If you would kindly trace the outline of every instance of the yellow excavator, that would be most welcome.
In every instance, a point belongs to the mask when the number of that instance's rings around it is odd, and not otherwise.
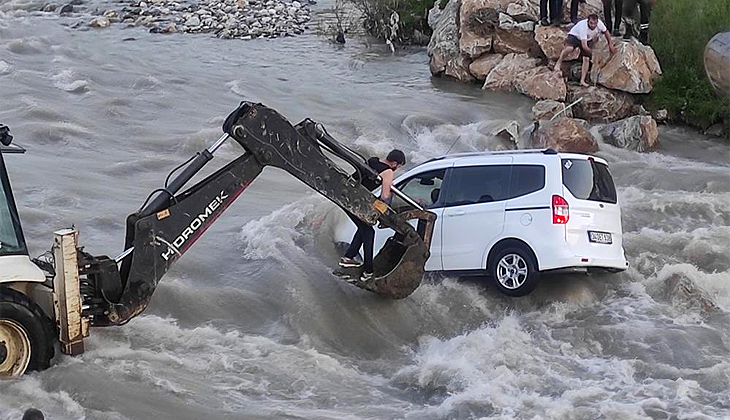
[[[145,310],[161,278],[268,165],[283,169],[345,210],[371,225],[377,223],[396,232],[374,259],[374,278],[353,285],[389,298],[400,299],[409,295],[420,285],[436,216],[396,189],[392,191],[409,205],[405,208],[393,209],[361,185],[363,178],[378,182],[380,177],[365,163],[364,158],[332,138],[321,124],[307,118],[294,126],[276,111],[261,104],[244,102],[225,119],[222,135],[213,145],[195,155],[171,173],[163,187],[153,191],[139,210],[127,216],[124,251],[114,257],[92,255],[78,245],[78,231],[72,228],[55,231],[51,252],[44,258],[30,259],[5,165],[4,155],[21,154],[26,150],[14,144],[8,128],[0,125],[0,320],[0,377],[16,377],[27,371],[47,369],[57,347],[65,354],[78,355],[84,352],[84,338],[88,336],[90,327],[121,326]],[[196,174],[211,161],[220,146],[231,139],[243,147],[244,153],[202,180],[183,189]]]

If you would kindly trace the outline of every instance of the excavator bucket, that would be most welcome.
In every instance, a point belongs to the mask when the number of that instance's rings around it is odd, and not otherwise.
[[[413,293],[420,285],[424,272],[424,266],[430,255],[429,249],[436,216],[432,212],[415,209],[398,214],[399,218],[405,222],[409,220],[417,219],[416,236],[410,235],[409,240],[400,240],[401,236],[397,233],[387,240],[385,244],[373,260],[374,275],[369,281],[359,281],[363,268],[340,268],[335,270],[334,274],[349,280],[357,287],[394,299],[402,299]]]

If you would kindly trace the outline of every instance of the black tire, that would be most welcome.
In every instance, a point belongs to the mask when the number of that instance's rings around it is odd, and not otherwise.
[[[14,290],[0,287],[0,321],[8,321],[14,325],[18,325],[29,339],[31,352],[30,359],[26,371],[47,369],[54,354],[54,346],[55,340],[54,329],[49,318],[43,313],[40,307],[24,295]],[[0,372],[1,377],[9,372]]]
[[[517,297],[527,295],[536,287],[540,277],[540,273],[537,268],[537,263],[533,253],[525,246],[514,243],[511,243],[495,252],[490,258],[488,266],[489,273],[500,292],[507,295]]]

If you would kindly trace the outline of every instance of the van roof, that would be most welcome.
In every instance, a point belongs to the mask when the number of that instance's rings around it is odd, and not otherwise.
[[[576,153],[566,153],[558,152],[553,149],[525,149],[521,150],[488,151],[478,152],[470,152],[451,154],[433,158],[422,163],[421,165],[438,161],[443,161],[443,163],[452,163],[464,158],[484,156],[505,155],[526,155],[531,154],[556,155],[560,158],[586,159],[593,158],[601,163],[608,164],[605,160],[601,158],[586,154]]]

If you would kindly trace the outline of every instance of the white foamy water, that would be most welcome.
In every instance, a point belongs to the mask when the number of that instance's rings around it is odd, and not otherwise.
[[[533,294],[516,300],[501,295],[483,279],[429,279],[409,298],[392,302],[351,286],[330,274],[338,255],[333,242],[333,227],[346,217],[339,209],[281,170],[267,169],[163,279],[146,313],[120,328],[93,329],[82,357],[57,356],[51,369],[0,383],[0,420],[16,420],[32,405],[52,419],[638,419],[730,419],[730,256],[730,147],[685,130],[661,128],[661,150],[645,155],[602,145],[599,154],[610,162],[623,210],[624,244],[631,268],[619,275],[567,275],[545,278]],[[79,228],[86,252],[116,255],[123,245],[125,216],[137,209],[152,189],[159,188],[171,169],[218,139],[222,122],[241,100],[259,101],[278,110],[294,124],[307,116],[323,123],[332,135],[368,156],[401,147],[412,165],[447,152],[505,149],[510,144],[491,133],[513,119],[527,129],[532,101],[519,96],[493,93],[429,76],[425,50],[416,48],[391,54],[387,47],[350,39],[345,46],[334,46],[313,34],[276,40],[224,41],[205,35],[157,35],[118,25],[102,30],[86,30],[89,9],[112,7],[94,0],[69,16],[38,12],[44,3],[14,0],[0,3],[0,118],[28,153],[6,158],[31,253],[37,256],[50,247],[52,231],[72,224]],[[242,152],[231,142],[220,149],[211,165],[219,167]]]

